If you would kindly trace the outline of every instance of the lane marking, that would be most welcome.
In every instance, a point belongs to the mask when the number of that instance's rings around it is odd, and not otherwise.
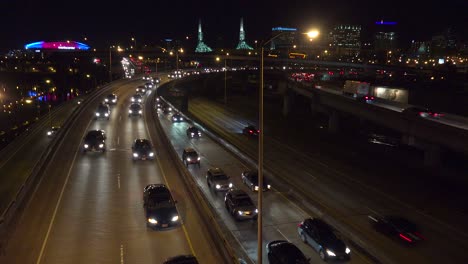
[[[122,243],[120,246],[120,263],[123,264],[124,264],[124,247]]]
[[[120,143],[120,137],[117,137],[117,145],[121,144]]]
[[[46,245],[48,241],[49,236],[57,214],[59,206],[60,206],[63,195],[68,182],[77,157],[80,152],[81,142],[80,142],[74,156],[71,164],[68,171],[67,176],[63,185],[56,205],[50,222],[48,228],[46,235],[42,244],[41,248],[36,264],[40,264],[43,256]],[[88,123],[87,128],[89,127],[92,121],[91,119]],[[82,139],[87,131],[86,129],[81,137]]]
[[[280,228],[275,227],[276,231],[277,230],[289,243],[290,241],[287,236],[284,235],[279,229]]]
[[[121,186],[120,181],[120,174],[117,174],[118,188],[119,190]]]
[[[193,246],[193,245],[186,229],[184,221],[183,223],[182,221],[181,225],[186,238],[190,248],[192,255],[196,256]],[[156,155],[156,158],[158,165],[160,171],[167,186],[170,190],[172,189],[169,184],[165,173],[162,167],[160,160],[159,155]],[[144,122],[147,133],[147,134],[150,138],[150,134],[147,122]],[[180,211],[179,210],[179,209],[176,210]],[[177,204],[176,207],[177,208]]]
[[[122,119],[122,115],[119,115],[119,123]]]

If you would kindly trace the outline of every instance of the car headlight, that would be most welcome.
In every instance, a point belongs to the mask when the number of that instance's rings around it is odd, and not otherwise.
[[[141,102],[143,100],[139,99],[138,98],[138,102]]]
[[[229,188],[232,188],[233,186],[233,184],[231,183],[229,183]]]
[[[104,144],[99,144],[99,148],[103,148],[104,146]]]
[[[84,148],[88,148],[90,146],[88,144],[84,144]]]
[[[215,188],[218,189],[220,189],[222,187],[218,184],[216,184]]]
[[[192,138],[194,135],[194,133],[191,133]]]
[[[242,211],[238,211],[239,216],[240,215],[243,215],[245,213]]]
[[[108,102],[108,99],[106,97],[105,102]]]
[[[106,118],[109,114],[107,113],[105,113]]]
[[[179,217],[178,215],[174,216],[173,216],[171,220],[173,222],[174,222],[178,221]]]
[[[133,103],[135,100],[135,98],[132,97],[131,100]]]
[[[152,153],[151,151],[149,154],[150,157],[153,157],[154,155],[153,151]]]
[[[142,114],[142,110],[139,110],[138,113],[141,114]]]
[[[115,103],[116,101],[116,99],[113,99],[112,102]]]
[[[99,116],[100,116],[100,113],[97,113],[94,115]]]
[[[138,153],[133,153],[133,157],[136,157],[134,158],[138,157]]]
[[[150,218],[149,217],[148,222],[152,224],[157,224],[158,223],[156,219],[152,218]]]
[[[170,111],[172,111],[172,108],[170,107],[167,109]]]
[[[336,254],[332,251],[327,249],[326,252],[329,256],[336,256]]]
[[[345,250],[346,254],[349,254],[351,251],[347,246]]]
[[[129,110],[130,115],[132,112],[132,110]]]
[[[49,131],[48,130],[47,135],[51,135],[52,133],[53,132]]]
[[[255,213],[258,213],[258,209],[255,209]]]
[[[197,157],[197,161],[200,161],[200,157]]]
[[[267,187],[269,189],[271,189],[271,185],[268,184]]]
[[[188,161],[190,162],[191,160],[192,159],[188,157],[187,160]]]
[[[160,98],[156,98],[156,101],[159,102],[160,100]]]

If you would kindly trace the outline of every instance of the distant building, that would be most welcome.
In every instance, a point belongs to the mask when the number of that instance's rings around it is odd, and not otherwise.
[[[332,49],[336,56],[341,56],[350,57],[355,56],[355,57],[359,55],[361,50],[361,26],[357,25],[339,25],[334,27],[334,28],[329,34],[329,43],[330,41],[329,47]]]
[[[278,49],[285,49],[293,47],[296,42],[296,37],[297,29],[295,28],[279,27],[274,27],[276,28],[272,28],[272,37],[274,37],[280,34],[282,34],[281,36],[277,37],[273,40],[272,40],[270,44],[270,48],[271,50]]]
[[[411,45],[407,53],[408,53],[409,56],[414,57],[426,57],[430,55],[431,49],[431,43],[428,41],[418,41],[412,40],[411,43]]]
[[[394,52],[397,48],[397,37],[396,28],[397,22],[392,22],[386,21],[380,20],[382,21],[375,22],[374,45],[374,49],[376,53],[393,51]]]
[[[440,34],[436,35],[433,36],[431,42],[432,50],[432,54],[435,55],[453,55],[457,53],[458,49],[457,44],[457,40],[456,36],[450,28]]]

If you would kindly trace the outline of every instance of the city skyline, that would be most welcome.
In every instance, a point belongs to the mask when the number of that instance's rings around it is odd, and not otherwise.
[[[295,27],[305,31],[311,28],[316,28],[326,33],[336,25],[347,24],[362,26],[362,38],[371,36],[375,21],[398,21],[398,33],[403,44],[408,45],[410,40],[425,41],[450,27],[460,39],[466,40],[467,30],[463,10],[467,10],[468,2],[454,0],[449,4],[441,6],[428,6],[422,3],[406,3],[400,0],[389,2],[361,1],[360,5],[348,3],[340,0],[322,1],[311,3],[304,1],[289,1],[287,5],[262,2],[249,3],[245,1],[238,1],[234,3],[221,3],[214,1],[176,3],[172,5],[168,3],[160,3],[156,4],[144,1],[130,11],[124,6],[120,7],[110,3],[96,3],[86,0],[70,9],[65,2],[53,1],[37,3],[30,0],[23,4],[15,3],[2,3],[4,10],[11,10],[0,21],[3,25],[11,25],[3,31],[4,37],[0,49],[5,50],[22,48],[25,43],[42,40],[61,40],[70,39],[81,41],[85,38],[95,45],[104,45],[118,41],[124,41],[133,37],[141,44],[152,43],[165,38],[182,39],[188,36],[195,40],[197,36],[197,23],[200,18],[203,24],[203,31],[207,44],[212,45],[216,42],[228,43],[234,47],[238,41],[239,27],[239,19],[243,17],[247,43],[251,44],[256,40],[268,38],[272,27],[281,26]]]

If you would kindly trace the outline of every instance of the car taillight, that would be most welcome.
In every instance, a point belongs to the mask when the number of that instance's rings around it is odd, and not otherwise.
[[[250,131],[248,132],[252,134],[254,132],[252,130],[248,130]]]
[[[418,232],[413,232],[413,234],[423,240],[427,240],[426,239],[423,235]]]
[[[408,237],[400,233],[399,235],[400,237],[401,238],[409,242],[412,242],[412,240]]]
[[[259,131],[261,130],[257,130],[257,133],[261,132]]]

